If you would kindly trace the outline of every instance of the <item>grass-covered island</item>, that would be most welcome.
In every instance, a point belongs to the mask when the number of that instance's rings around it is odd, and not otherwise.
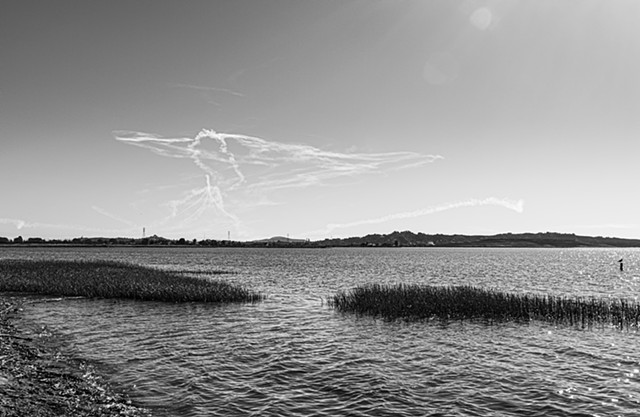
[[[640,306],[637,302],[620,299],[572,298],[525,294],[515,294],[469,286],[437,286],[400,284],[394,285],[371,284],[339,292],[329,299],[329,305],[338,311],[369,315],[386,319],[396,319],[415,320],[435,318],[445,320],[468,320],[512,321],[527,322],[534,320],[587,327],[597,324],[610,324],[621,328],[638,327],[640,319]]]
[[[180,273],[115,261],[76,261],[54,260],[20,260],[6,259],[0,261],[0,292],[11,292],[34,293],[58,296],[81,296],[93,298],[117,298],[150,301],[181,302],[213,302],[218,303],[241,302],[258,302],[264,298],[261,294],[224,281],[187,276]]]

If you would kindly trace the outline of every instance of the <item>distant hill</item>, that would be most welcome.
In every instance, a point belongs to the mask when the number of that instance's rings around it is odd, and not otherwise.
[[[528,233],[516,234],[508,233],[488,236],[482,235],[453,235],[414,233],[410,231],[395,232],[383,235],[377,234],[372,234],[361,237],[353,237],[342,239],[327,239],[312,243],[327,246],[380,246],[391,247],[395,246],[424,247],[434,246],[439,247],[541,247],[560,248],[583,247],[640,247],[640,239],[629,239],[606,237],[600,237],[580,236],[573,234],[554,233],[550,232],[542,233]]]
[[[305,239],[294,239],[286,237],[280,236],[276,236],[270,238],[252,241],[248,243],[301,243],[305,243],[308,241]]]

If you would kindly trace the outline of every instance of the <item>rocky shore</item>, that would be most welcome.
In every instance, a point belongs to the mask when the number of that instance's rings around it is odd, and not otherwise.
[[[19,315],[25,300],[19,297],[0,295],[0,417],[11,416],[27,416],[38,417],[63,416],[152,416],[149,411],[135,406],[122,394],[115,391],[108,384],[89,364],[65,357],[53,343],[48,343],[45,328],[38,334],[22,332],[14,323]]]

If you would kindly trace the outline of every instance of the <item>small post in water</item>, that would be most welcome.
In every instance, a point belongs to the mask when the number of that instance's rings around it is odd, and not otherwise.
[[[622,258],[618,261],[620,265],[620,271],[623,271],[623,258]]]

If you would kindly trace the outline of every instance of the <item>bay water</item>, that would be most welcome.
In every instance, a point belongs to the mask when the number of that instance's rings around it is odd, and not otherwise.
[[[640,416],[640,339],[636,328],[622,330],[601,325],[586,329],[546,323],[504,323],[421,321],[417,322],[391,321],[339,313],[327,306],[327,299],[338,291],[369,283],[415,283],[433,285],[471,285],[511,292],[636,300],[640,290],[640,249],[362,248],[292,249],[125,247],[90,248],[8,247],[0,250],[0,258],[116,260],[206,276],[208,271],[223,270],[234,274],[216,276],[266,294],[264,303],[217,305],[197,303],[179,304],[117,300],[32,298],[23,313],[24,326],[45,326],[64,343],[65,354],[91,362],[117,388],[158,416],[521,416],[585,416]],[[619,271],[617,260],[624,257],[625,271]]]

